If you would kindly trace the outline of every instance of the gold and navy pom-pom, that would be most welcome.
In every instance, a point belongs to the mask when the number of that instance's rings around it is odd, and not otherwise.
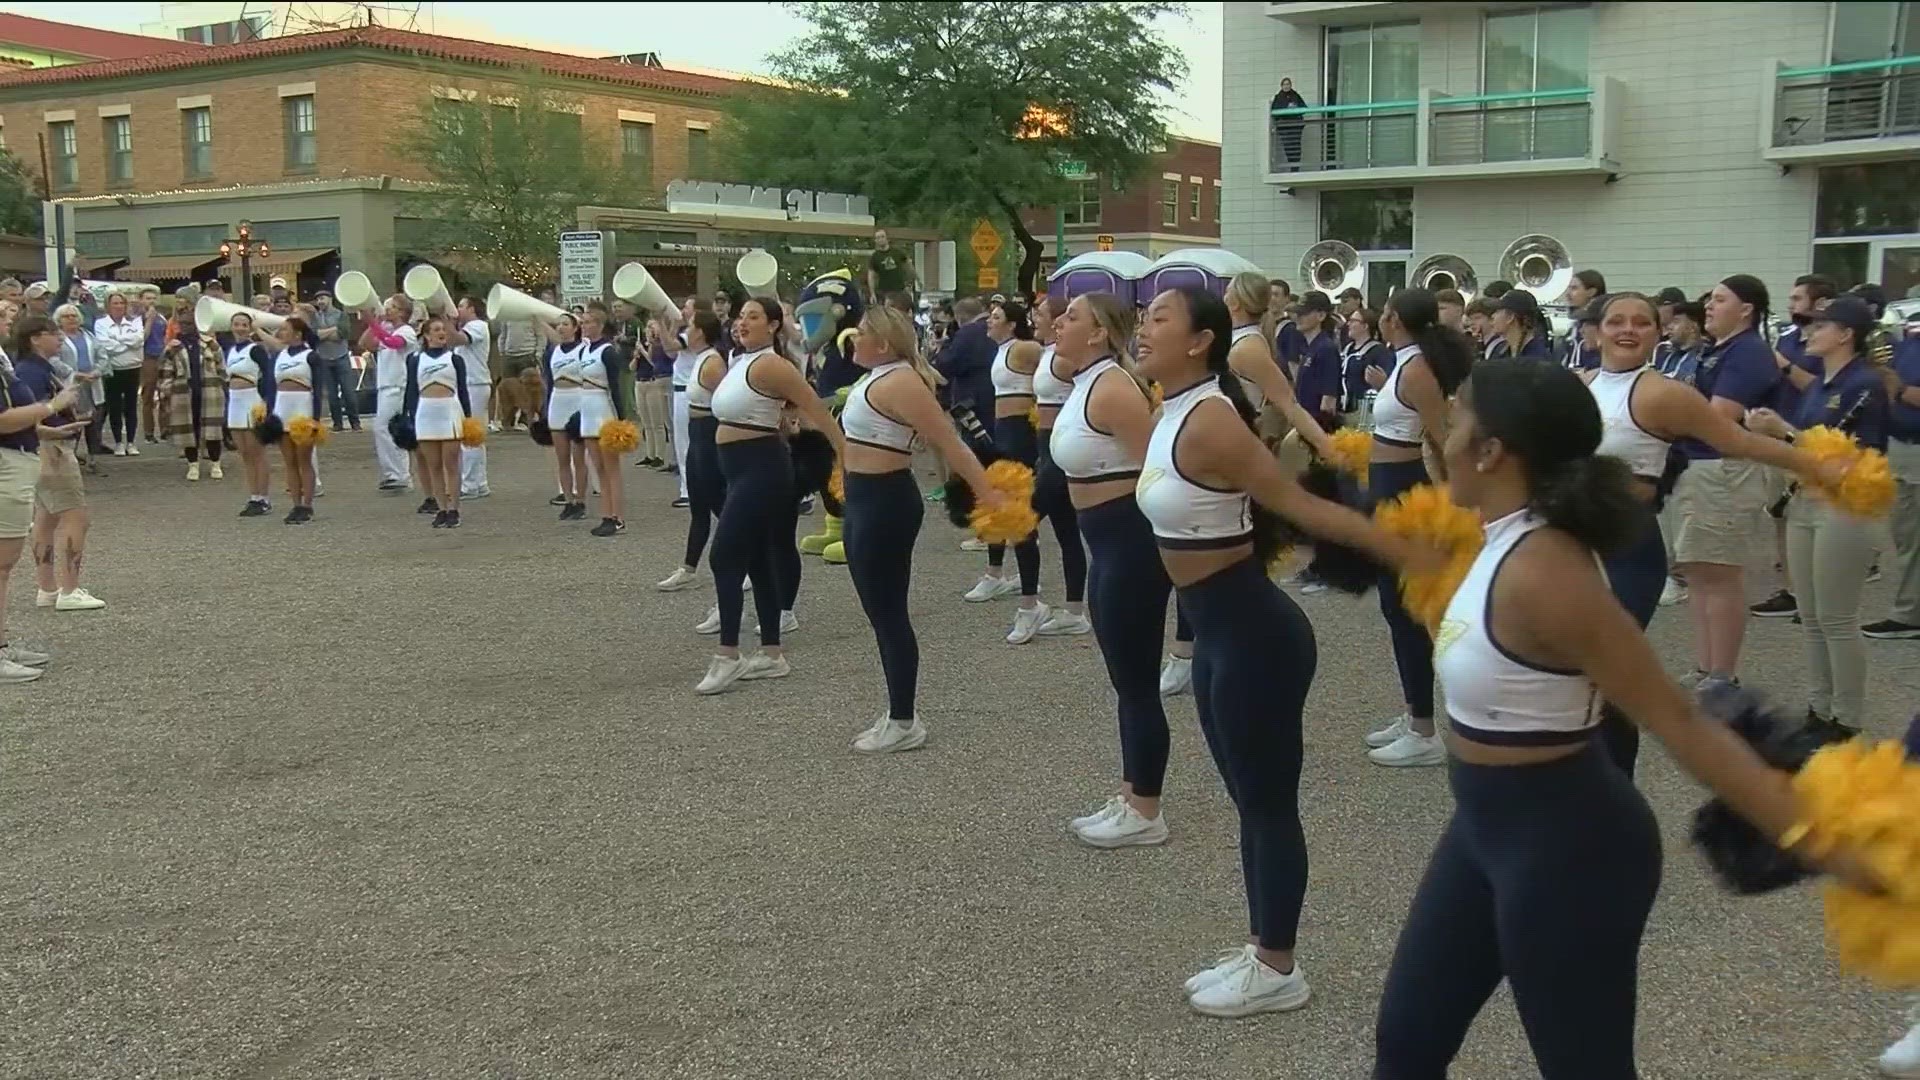
[[[985,471],[989,485],[1004,496],[999,508],[991,508],[983,504],[976,504],[968,516],[969,524],[978,538],[989,543],[1007,544],[1020,542],[1033,532],[1039,520],[1031,504],[1034,485],[1034,473],[1030,467],[1011,459],[1004,459],[987,466]]]
[[[296,447],[304,447],[324,445],[328,438],[327,427],[311,417],[295,417],[285,423],[286,436]]]
[[[459,441],[466,447],[478,447],[484,444],[486,437],[486,428],[484,423],[475,417],[462,417],[459,432]]]
[[[1040,421],[1037,401],[1030,406],[1026,416],[1029,425],[1038,430]]]
[[[1362,480],[1368,476],[1372,438],[1370,433],[1354,428],[1341,428],[1330,435],[1329,463],[1339,470]]]
[[[265,404],[256,402],[252,407],[249,414],[249,421],[251,425],[258,425],[264,420],[268,412]]]
[[[1148,390],[1148,400],[1150,412],[1157,412],[1161,407],[1164,401],[1164,390],[1159,382],[1150,382]]]
[[[1470,569],[1485,539],[1479,515],[1452,502],[1444,487],[1422,484],[1375,509],[1375,521],[1387,532],[1446,552],[1449,558],[1443,568],[1433,571],[1403,571],[1400,575],[1401,595],[1407,610],[1432,633],[1436,632],[1450,600]]]
[[[827,481],[827,494],[834,503],[844,504],[845,500],[844,477],[843,466],[837,461]]]
[[[1794,443],[1820,463],[1839,461],[1848,467],[1838,487],[1829,487],[1814,477],[1805,478],[1820,495],[1842,511],[1856,516],[1874,518],[1885,516],[1893,505],[1896,491],[1894,478],[1884,454],[1877,450],[1863,448],[1847,433],[1822,425],[1803,430]]]

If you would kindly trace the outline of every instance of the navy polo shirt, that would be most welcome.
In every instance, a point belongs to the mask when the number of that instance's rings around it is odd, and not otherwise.
[[[1801,395],[1795,414],[1787,418],[1796,428],[1803,430],[1818,425],[1845,428],[1861,446],[1884,451],[1887,447],[1890,409],[1881,375],[1865,358],[1857,358],[1848,363],[1832,378],[1815,382]]]
[[[35,393],[30,377],[24,378],[22,368],[28,366],[17,362],[10,371],[0,368],[0,408],[9,409],[26,406],[43,399]],[[30,426],[19,431],[8,433],[0,433],[0,448],[12,449],[28,453],[37,453],[39,441],[35,426]]]
[[[1275,352],[1283,364],[1291,365],[1300,363],[1305,355],[1307,343],[1304,334],[1293,321],[1289,320],[1280,325],[1276,332]]]
[[[1909,386],[1920,386],[1920,337],[1909,335],[1901,338],[1895,347],[1893,367],[1901,382]],[[1904,442],[1920,442],[1920,407],[1896,402],[1891,409],[1889,428],[1891,437]]]
[[[1804,327],[1797,325],[1790,328],[1779,337],[1774,349],[1794,366],[1813,375],[1817,386],[1823,370],[1823,363],[1820,358],[1806,352],[1804,341]],[[1795,387],[1791,379],[1783,378],[1773,407],[1782,417],[1790,417],[1796,414],[1799,407],[1802,391]]]
[[[1551,360],[1552,351],[1544,336],[1534,335],[1523,342],[1518,355],[1522,358],[1529,358]],[[1510,358],[1512,354],[1505,336],[1496,336],[1488,348],[1485,359],[1492,360]]]
[[[1339,347],[1333,334],[1323,331],[1307,341],[1295,388],[1297,402],[1310,413],[1317,415],[1321,412],[1321,401],[1323,397],[1339,398],[1342,366]]]
[[[1784,379],[1776,364],[1772,349],[1756,330],[1748,329],[1711,346],[1703,353],[1696,371],[1694,386],[1710,400],[1717,397],[1729,399],[1748,409],[1773,405],[1777,399],[1778,387]],[[1685,457],[1695,460],[1714,460],[1722,457],[1720,452],[1700,441],[1689,438],[1676,443]]]

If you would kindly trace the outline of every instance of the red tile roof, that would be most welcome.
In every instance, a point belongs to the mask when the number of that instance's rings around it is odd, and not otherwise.
[[[79,81],[225,65],[256,59],[351,48],[370,48],[406,55],[506,68],[534,66],[550,74],[631,86],[713,96],[737,92],[745,85],[737,80],[663,68],[640,67],[611,61],[434,35],[380,26],[362,26],[159,54],[39,69],[18,73],[0,72],[0,88]]]
[[[191,42],[111,31],[11,14],[0,14],[0,42],[44,52],[106,60],[123,60],[160,54],[197,50],[205,47]],[[84,13],[84,7],[75,7],[76,14]]]

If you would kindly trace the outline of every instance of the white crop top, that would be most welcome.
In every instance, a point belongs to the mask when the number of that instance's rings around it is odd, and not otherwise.
[[[1096,382],[1108,372],[1119,372],[1119,378],[1133,381],[1112,359],[1102,358],[1074,376],[1070,395],[1058,415],[1050,436],[1049,449],[1052,459],[1070,481],[1087,483],[1136,477],[1141,473],[1142,462],[1127,450],[1117,437],[1094,426],[1088,414],[1088,404]]]
[[[1421,355],[1417,345],[1409,345],[1396,351],[1394,364],[1376,395],[1372,414],[1373,436],[1383,442],[1392,445],[1415,447],[1422,445],[1425,431],[1418,412],[1404,400],[1400,393],[1399,382],[1411,359]]]
[[[273,376],[276,383],[285,382],[296,383],[309,388],[313,386],[313,374],[310,362],[311,350],[303,348],[298,350],[282,350],[275,359]]]
[[[713,392],[700,383],[699,374],[706,362],[707,358],[718,354],[718,350],[708,349],[694,355],[691,371],[685,384],[688,407],[711,411],[712,396]]]
[[[586,346],[584,342],[577,342],[570,346],[557,344],[553,344],[550,365],[552,380],[556,386],[563,384],[578,384],[582,379],[583,360]]]
[[[1044,347],[1032,380],[1032,391],[1039,406],[1057,408],[1064,405],[1073,390],[1073,380],[1058,378],[1054,373],[1052,364],[1056,353],[1055,346],[1049,345]]]
[[[422,351],[417,358],[417,382],[421,389],[431,386],[440,386],[456,390],[458,381],[454,365],[454,350],[448,349],[436,353],[431,350]]]
[[[723,424],[753,430],[776,433],[780,430],[783,401],[760,393],[751,386],[748,376],[756,362],[766,357],[779,355],[769,348],[735,355],[729,365],[728,371],[711,396],[711,413]]]
[[[582,351],[580,364],[581,380],[584,386],[604,390],[609,388],[609,381],[605,363],[605,352],[613,346],[612,339],[590,343]]]
[[[1035,379],[1033,375],[1024,374],[1010,367],[1008,360],[1011,349],[1016,342],[1011,340],[1000,345],[996,353],[991,369],[991,378],[996,399],[1035,396]]]
[[[691,385],[695,380],[700,360],[704,357],[705,353],[697,353],[681,347],[675,354],[671,378],[671,386],[675,389],[685,389],[691,393]]]
[[[1243,390],[1251,405],[1256,411],[1262,408],[1264,403],[1264,391],[1257,382],[1241,375],[1240,379]],[[1237,346],[1239,342],[1249,337],[1259,337],[1261,328],[1256,324],[1250,324],[1245,326],[1233,328],[1230,346]]]
[[[226,355],[226,366],[229,379],[241,379],[257,384],[261,381],[262,373],[251,344],[241,344],[228,349]]]
[[[848,442],[904,454],[911,453],[916,432],[911,426],[899,422],[885,415],[869,401],[868,392],[872,385],[886,374],[911,366],[902,360],[876,367],[856,382],[850,391],[840,418],[841,426]]]
[[[1210,378],[1162,401],[1162,413],[1152,433],[1144,465],[1135,489],[1139,508],[1152,525],[1159,546],[1170,549],[1200,549],[1233,547],[1252,541],[1249,497],[1243,492],[1221,490],[1191,480],[1181,473],[1176,462],[1176,445],[1190,415],[1199,404],[1212,398],[1227,400],[1216,379]]]
[[[1457,736],[1488,745],[1533,746],[1567,745],[1584,741],[1599,721],[1600,694],[1590,679],[1578,671],[1557,671],[1521,661],[1492,638],[1490,627],[1490,601],[1500,567],[1520,541],[1545,523],[1524,508],[1484,526],[1485,544],[1453,596],[1434,639],[1435,670],[1444,691],[1448,715]]]
[[[1633,416],[1631,401],[1634,389],[1642,375],[1653,370],[1649,367],[1643,367],[1632,371],[1616,372],[1600,369],[1594,372],[1589,383],[1603,423],[1603,435],[1596,454],[1622,459],[1636,476],[1658,482],[1665,470],[1671,444],[1645,431]]]

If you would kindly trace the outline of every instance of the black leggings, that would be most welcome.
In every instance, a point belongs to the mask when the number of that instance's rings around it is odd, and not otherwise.
[[[683,565],[696,568],[710,536],[713,518],[719,514],[724,503],[726,483],[720,469],[715,438],[719,422],[710,415],[691,417],[688,424],[688,443],[685,466],[690,517]]]
[[[1665,586],[1668,569],[1665,543],[1655,508],[1649,504],[1641,506],[1642,519],[1635,542],[1603,563],[1612,592],[1645,631],[1657,611],[1659,598]],[[1608,754],[1629,777],[1634,776],[1640,739],[1638,727],[1608,702],[1603,707],[1600,734]]]
[[[1659,886],[1662,856],[1657,824],[1645,800],[1600,747],[1592,744],[1572,756],[1540,765],[1492,767],[1451,762],[1448,777],[1457,806],[1428,864],[1390,966],[1376,1028],[1375,1080],[1443,1080],[1473,1021],[1504,976],[1508,982],[1542,1080],[1633,1080],[1638,956],[1645,924]]]
[[[1302,715],[1317,663],[1317,648],[1312,626],[1300,608],[1267,578],[1264,568],[1251,556],[1195,584],[1179,588],[1178,596],[1196,633],[1192,684],[1203,734],[1239,816],[1241,858],[1252,936],[1262,949],[1292,950],[1307,882],[1308,856],[1297,804],[1302,758]]]
[[[1035,491],[1033,506],[1035,512],[1050,522],[1060,552],[1067,602],[1076,603],[1084,600],[1088,575],[1088,556],[1064,474],[1053,462],[1048,451],[1049,430],[1039,431]]]
[[[1397,572],[1389,567],[1383,567],[1377,586],[1379,605],[1389,629],[1394,659],[1409,717],[1424,720],[1434,717],[1434,679],[1432,642],[1425,629],[1405,608],[1401,598]],[[1408,462],[1375,463],[1370,466],[1367,493],[1371,505],[1378,505],[1428,481],[1424,461],[1416,459]]]
[[[750,573],[762,645],[779,647],[782,599],[786,592],[777,570],[785,563],[778,548],[794,546],[792,525],[797,507],[791,462],[785,442],[775,435],[717,445],[717,457],[726,485],[725,499],[713,532],[710,559],[721,622],[721,645],[737,648],[744,597],[744,582]]]
[[[109,371],[104,380],[106,396],[105,404],[109,425],[115,441],[124,445],[133,442],[136,436],[139,417],[138,401],[141,372],[139,368]]]
[[[915,718],[915,698],[920,651],[907,608],[913,550],[922,522],[925,505],[910,468],[882,474],[845,473],[842,535],[848,566],[858,598],[874,632],[887,686],[889,717],[907,724]]]
[[[1037,461],[1037,442],[1034,427],[1026,416],[995,418],[993,430],[994,445],[1001,456],[1032,466]],[[1036,531],[1013,547],[1020,580],[1022,596],[1038,596],[1039,552]],[[996,569],[1003,568],[1006,548],[1002,543],[989,546],[989,566]]]
[[[1084,510],[1079,517],[1090,552],[1091,622],[1117,699],[1123,778],[1139,796],[1157,798],[1162,792],[1171,741],[1158,685],[1157,667],[1164,634],[1167,601],[1171,588],[1150,526],[1130,494]]]

